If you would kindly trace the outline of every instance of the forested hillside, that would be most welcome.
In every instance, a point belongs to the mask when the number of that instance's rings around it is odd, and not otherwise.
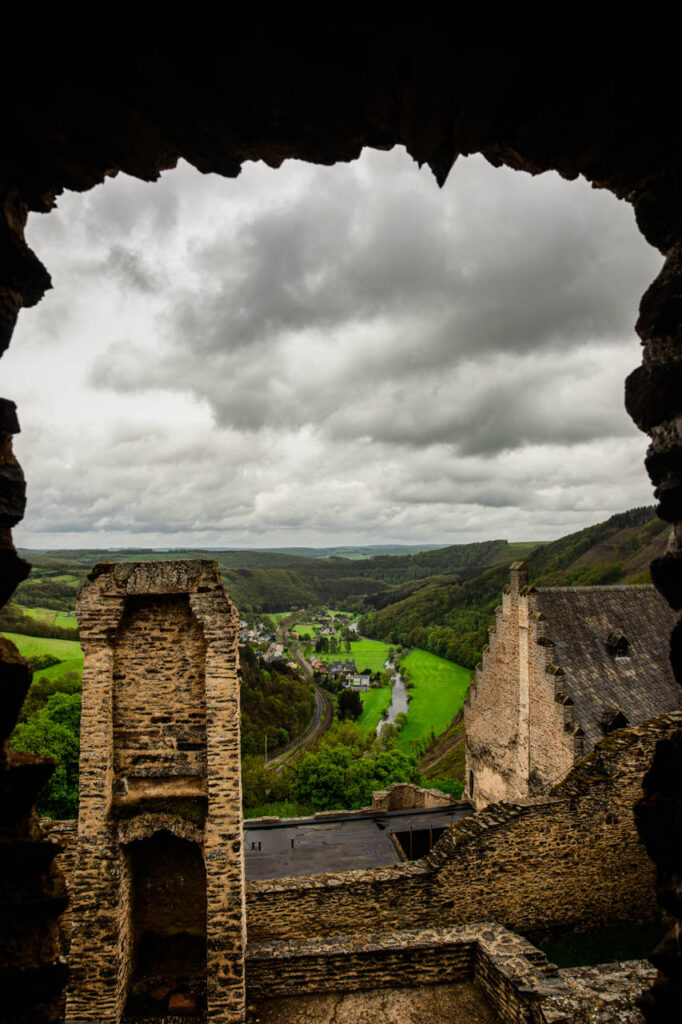
[[[315,699],[310,687],[297,670],[276,661],[267,669],[250,647],[242,645],[240,652],[241,685],[240,692],[241,718],[241,744],[242,756],[263,753],[266,734],[269,751],[273,752],[278,748],[284,746],[304,732],[313,715]]]
[[[647,578],[649,560],[663,548],[665,527],[648,507],[621,514],[605,522],[545,545],[507,543],[505,539],[458,545],[398,555],[382,554],[358,558],[362,549],[350,548],[353,557],[327,556],[313,557],[280,551],[224,551],[127,549],[112,551],[88,550],[21,552],[34,566],[28,579],[16,590],[13,617],[23,614],[22,607],[73,610],[77,591],[95,562],[206,557],[217,561],[226,589],[242,613],[269,613],[319,605],[341,605],[365,614],[363,629],[370,635],[419,646],[463,664],[475,663],[489,617],[512,561],[519,558],[529,559],[536,582],[569,584],[604,583]],[[8,618],[3,628],[13,630]]]
[[[95,562],[205,557],[217,561],[227,590],[242,612],[276,612],[298,607],[341,602],[362,608],[364,598],[405,582],[423,580],[433,576],[456,573],[467,575],[493,565],[507,562],[533,545],[510,545],[504,539],[452,546],[402,555],[381,554],[370,557],[357,557],[357,549],[351,548],[352,557],[309,557],[275,551],[212,551],[190,550],[157,551],[148,549],[101,550],[71,550],[43,552],[22,551],[33,567],[30,577],[16,590],[15,601],[18,605],[69,610],[74,608],[76,592]]]
[[[360,628],[363,634],[393,643],[422,648],[471,668],[477,663],[503,587],[508,580],[508,563],[485,571],[469,579],[457,578],[422,581],[411,593],[406,586],[397,591],[368,596],[365,603],[375,609],[361,617]],[[532,582],[539,586],[561,586],[648,582],[648,564],[665,549],[668,526],[655,516],[653,507],[646,507],[615,515],[606,521],[550,543],[538,546],[526,557]]]

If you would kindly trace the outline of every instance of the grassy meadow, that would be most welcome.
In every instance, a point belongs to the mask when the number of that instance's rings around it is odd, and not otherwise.
[[[313,637],[317,635],[321,627],[317,624],[308,622],[294,624],[289,631],[290,633],[295,631],[302,635],[307,634]]]
[[[43,655],[51,655],[62,662],[73,661],[82,664],[83,660],[83,653],[79,643],[74,641],[28,636],[21,634],[7,632],[0,634],[14,643],[23,657],[34,658]]]
[[[384,711],[388,708],[391,700],[391,687],[388,686],[370,690],[360,694],[363,706],[362,712],[357,720],[357,724],[366,733],[375,731]]]
[[[70,613],[47,608],[36,608],[18,605],[18,607],[23,614],[36,621],[44,624],[60,628],[75,629],[77,625],[75,613]]]
[[[340,645],[341,649],[337,654],[321,653],[315,655],[319,660],[328,664],[338,661],[354,660],[358,671],[368,669],[372,672],[378,672],[383,671],[388,654],[389,645],[381,641],[368,639],[363,637],[358,640],[351,641],[351,651],[346,651],[344,642]]]
[[[292,614],[290,611],[283,611],[285,612],[269,613],[263,613],[264,616],[272,620],[276,625],[280,620],[289,616]]]
[[[429,735],[432,729],[437,736],[450,725],[452,719],[462,706],[467,694],[470,678],[470,670],[421,649],[415,649],[402,661],[402,666],[409,671],[413,685],[409,692],[411,698],[406,724],[400,735],[400,744],[406,751],[410,751],[410,740],[419,740]]]

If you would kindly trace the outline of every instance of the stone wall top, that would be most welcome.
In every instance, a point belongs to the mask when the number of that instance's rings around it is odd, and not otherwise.
[[[163,594],[196,593],[207,587],[212,588],[221,585],[216,561],[205,559],[194,559],[190,560],[170,560],[123,562],[118,563],[102,562],[95,565],[89,577],[90,582],[97,582],[101,588],[124,593],[128,595],[143,594]]]

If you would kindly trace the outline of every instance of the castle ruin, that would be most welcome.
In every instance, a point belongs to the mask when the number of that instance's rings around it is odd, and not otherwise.
[[[72,890],[70,972],[66,1019],[73,1024],[114,1024],[126,1017],[163,1017],[177,1012],[222,1024],[243,1019],[245,923],[239,727],[238,613],[224,591],[214,562],[197,560],[97,565],[78,597],[80,639],[84,649],[82,743],[77,849]]]
[[[582,176],[631,204],[642,234],[666,258],[660,273],[643,297],[637,328],[643,343],[643,360],[626,381],[626,406],[635,423],[652,438],[646,461],[662,517],[675,526],[670,550],[651,567],[655,585],[675,610],[682,608],[682,373],[681,342],[682,222],[679,199],[682,170],[682,141],[674,130],[678,106],[677,40],[657,26],[649,36],[640,24],[621,27],[615,45],[612,28],[570,31],[540,44],[526,26],[470,32],[450,31],[439,15],[403,19],[367,18],[361,27],[335,24],[331,38],[293,26],[289,32],[236,25],[229,54],[222,36],[203,32],[200,46],[183,25],[153,40],[129,32],[124,42],[109,33],[90,46],[61,29],[13,37],[2,64],[5,142],[0,163],[0,350],[9,344],[20,309],[35,305],[50,285],[50,275],[26,243],[24,229],[29,211],[48,212],[63,189],[85,191],[120,170],[151,181],[182,157],[204,171],[236,176],[244,160],[262,160],[275,168],[288,158],[328,163],[355,159],[364,146],[403,145],[416,162],[428,164],[441,184],[460,153],[482,153],[488,160],[536,174],[553,168],[566,177]],[[4,1010],[21,1023],[52,1022],[65,975],[55,939],[64,896],[51,859],[56,851],[42,836],[30,805],[48,766],[8,751],[7,742],[31,674],[9,643],[0,651],[2,682],[0,773],[3,795],[0,854],[3,868],[2,916],[9,936],[0,965]],[[658,746],[641,747],[642,726],[625,731],[631,754],[640,751],[639,771],[649,766],[637,812],[639,832],[656,864],[660,900],[678,921],[655,958],[664,973],[648,998],[647,1021],[662,1023],[682,1007],[679,880],[682,869],[681,813],[682,735],[679,717],[648,737]],[[25,501],[23,474],[12,452],[12,436],[20,430],[13,402],[3,398],[0,407],[0,598],[4,603],[30,568],[12,546],[11,531],[22,519]],[[676,678],[682,681],[682,626],[672,634],[671,657]],[[643,869],[630,883],[651,901],[650,878]],[[503,1004],[514,1007],[507,978],[499,990]],[[310,885],[310,918],[315,924],[314,887]],[[633,783],[629,793],[638,798],[642,789]],[[521,843],[518,853],[533,856]]]
[[[682,693],[674,678],[670,662],[668,638],[677,618],[653,586],[537,587],[530,585],[527,565],[514,562],[479,666],[464,707],[466,742],[465,796],[479,809],[489,803],[548,793],[603,737],[616,730],[640,724],[658,715],[682,708]]]

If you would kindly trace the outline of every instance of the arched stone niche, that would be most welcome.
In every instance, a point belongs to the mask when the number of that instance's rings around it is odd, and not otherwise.
[[[120,938],[129,951],[124,963],[123,995],[125,1019],[142,1019],[181,1012],[185,1017],[205,1020],[207,1007],[207,899],[206,868],[201,845],[179,835],[177,829],[156,829],[149,834],[130,841],[122,848],[126,934]]]
[[[128,32],[124,44],[111,33],[76,47],[52,31],[6,53],[2,68],[4,145],[0,161],[0,351],[8,345],[20,307],[34,305],[50,285],[49,274],[24,242],[23,229],[29,211],[48,211],[62,189],[83,191],[119,170],[151,181],[182,157],[203,171],[235,176],[245,160],[262,160],[275,167],[289,157],[327,164],[357,158],[363,147],[403,145],[416,161],[428,164],[442,184],[459,154],[479,152],[493,163],[537,173],[552,168],[568,178],[580,175],[633,204],[641,233],[667,257],[662,271],[643,297],[637,329],[643,342],[643,364],[627,380],[626,403],[632,418],[652,439],[646,462],[663,518],[675,527],[669,553],[653,567],[654,582],[676,610],[682,607],[681,535],[682,511],[682,137],[678,131],[678,56],[672,32],[649,37],[640,27],[599,30],[590,24],[552,34],[494,26],[447,25],[440,16],[413,15],[408,23],[365,15],[361,27],[337,25],[326,31],[290,24],[254,29],[232,21],[229,34],[169,28],[152,39]],[[678,915],[682,909],[671,894],[682,871],[682,841],[675,845],[671,822],[682,818],[680,787],[670,793],[669,771],[650,773],[640,823],[642,835],[659,862],[661,891]],[[11,400],[0,404],[0,599],[5,600],[29,569],[13,550],[10,531],[24,513],[23,475],[10,450],[19,423]],[[682,1007],[679,982],[660,986],[646,1013],[651,1021],[663,1019],[664,1007]],[[666,749],[665,764],[682,778],[682,738]],[[682,632],[676,627],[670,653],[677,678],[682,681]]]

